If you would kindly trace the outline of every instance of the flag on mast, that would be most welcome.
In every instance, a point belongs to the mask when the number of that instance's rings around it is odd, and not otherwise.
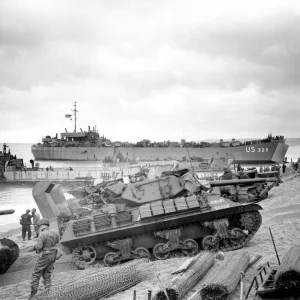
[[[67,118],[71,119],[72,115],[70,114],[65,114],[65,118]]]

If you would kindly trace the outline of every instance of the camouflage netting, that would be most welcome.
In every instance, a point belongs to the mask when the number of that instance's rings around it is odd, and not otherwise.
[[[35,298],[37,300],[94,300],[109,296],[129,288],[135,285],[145,279],[147,275],[145,271],[147,268],[146,264],[147,260],[135,260],[122,265],[111,268],[104,268],[100,269],[96,268],[94,272],[76,279],[72,282],[59,284],[52,287],[49,293],[44,293]]]

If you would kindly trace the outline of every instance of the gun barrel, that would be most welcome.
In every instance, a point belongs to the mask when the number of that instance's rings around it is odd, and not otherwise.
[[[258,183],[275,182],[279,179],[277,178],[255,178],[251,179],[239,179],[227,180],[223,180],[211,181],[210,183],[211,187],[217,187],[231,185],[250,184]]]
[[[0,215],[3,215],[12,214],[16,211],[13,209],[9,209],[7,210],[0,210]]]

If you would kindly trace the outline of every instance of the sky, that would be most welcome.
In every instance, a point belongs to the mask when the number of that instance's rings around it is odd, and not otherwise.
[[[300,33],[300,1],[266,1],[136,0],[129,1],[121,0],[42,0],[0,0],[0,141],[8,143],[17,142],[40,142],[44,136],[74,130],[74,119],[66,119],[64,114],[72,114],[73,105],[76,100],[78,112],[77,129],[96,126],[100,134],[114,141],[126,141],[135,142],[145,138],[154,141],[170,140],[178,141],[182,139],[198,141],[206,139],[263,138],[269,133],[291,137],[299,137],[300,119]]]

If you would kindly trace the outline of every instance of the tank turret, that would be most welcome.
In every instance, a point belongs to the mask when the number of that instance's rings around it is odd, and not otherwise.
[[[6,238],[1,238],[0,241],[0,274],[4,274],[16,260],[18,258],[19,254],[19,248],[17,244],[11,240]],[[7,210],[0,210],[0,215],[3,215],[12,214],[15,212],[12,208]]]

